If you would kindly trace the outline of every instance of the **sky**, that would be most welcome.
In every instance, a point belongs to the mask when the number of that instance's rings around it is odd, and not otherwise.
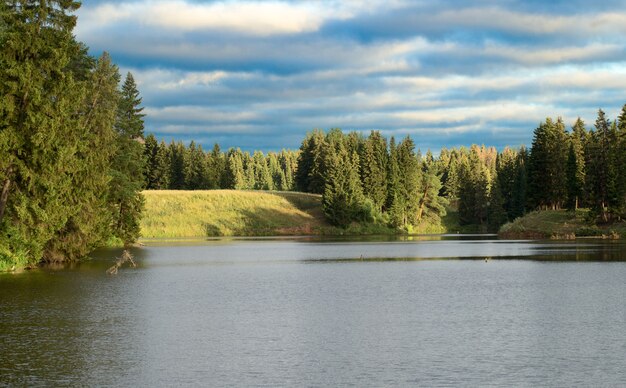
[[[562,117],[569,128],[579,116],[592,128],[599,107],[614,119],[626,102],[626,1],[447,0],[291,1],[243,1],[145,0],[123,1],[89,0],[78,10],[77,38],[89,46],[92,56],[108,51],[124,76],[129,71],[135,76],[143,101],[146,131],[164,140],[194,141],[209,150],[217,141],[223,148],[239,147],[245,150],[277,151],[283,148],[297,149],[308,130],[337,128],[368,134],[372,129],[400,139],[409,134],[421,150],[477,144],[499,147],[531,144],[533,130],[547,117]]]

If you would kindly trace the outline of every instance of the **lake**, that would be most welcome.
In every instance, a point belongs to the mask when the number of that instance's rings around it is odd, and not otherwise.
[[[112,249],[95,252],[92,260],[70,266],[48,267],[18,274],[0,274],[0,385],[123,386],[613,386],[626,386],[626,242],[620,241],[585,240],[571,241],[501,241],[492,236],[453,235],[389,239],[226,239],[197,242],[150,242],[144,247],[131,250],[139,267],[122,267],[117,275],[105,274],[121,251]]]

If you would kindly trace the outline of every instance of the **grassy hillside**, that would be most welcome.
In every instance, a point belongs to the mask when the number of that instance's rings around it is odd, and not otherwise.
[[[321,210],[321,196],[303,193],[220,190],[202,191],[181,191],[161,190],[159,191],[144,191],[146,207],[141,225],[143,238],[186,238],[216,236],[253,236],[318,234],[320,227],[328,227]]]
[[[587,220],[588,210],[583,209],[573,212],[564,210],[546,211],[536,211],[528,214],[502,226],[498,235],[503,238],[542,238],[569,239],[579,237],[596,237],[615,238],[626,237],[626,224],[622,223],[598,226],[590,223]]]

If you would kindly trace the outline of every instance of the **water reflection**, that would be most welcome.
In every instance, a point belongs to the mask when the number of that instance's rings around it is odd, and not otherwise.
[[[502,241],[486,235],[476,239],[433,236],[413,240],[277,239],[240,239],[154,244],[132,249],[138,268],[123,267],[115,277],[105,274],[122,250],[107,249],[94,252],[91,260],[63,267],[48,267],[21,274],[0,276],[0,385],[18,386],[57,385],[171,386],[186,385],[225,386],[321,386],[486,385],[509,386],[624,386],[626,379],[623,351],[626,343],[626,283],[626,247],[623,241],[590,240],[574,241]]]

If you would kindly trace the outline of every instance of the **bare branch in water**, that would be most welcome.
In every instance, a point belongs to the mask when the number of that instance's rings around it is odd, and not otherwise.
[[[106,273],[110,275],[114,275],[118,273],[118,269],[126,262],[130,262],[130,266],[134,268],[137,266],[133,259],[132,255],[131,254],[128,250],[124,250],[121,256],[122,257],[117,258],[117,260],[115,264],[106,271]]]

